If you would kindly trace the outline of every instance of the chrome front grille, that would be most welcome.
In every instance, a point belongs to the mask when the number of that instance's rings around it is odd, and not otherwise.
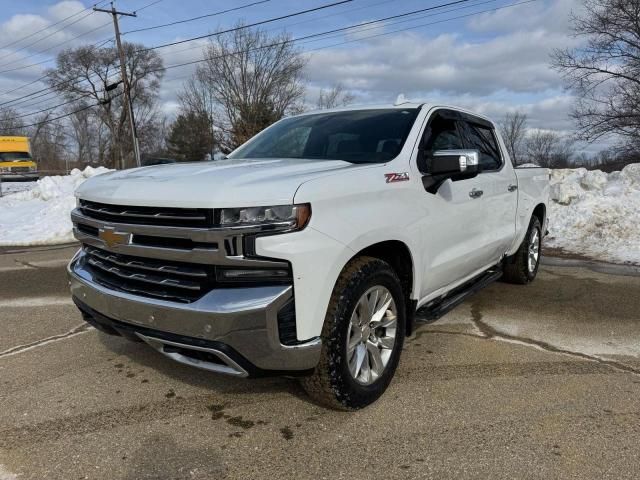
[[[126,255],[118,254],[90,246],[84,246],[84,256],[85,266],[92,274],[95,281],[109,288],[130,293],[184,303],[190,303],[213,289],[214,285],[214,269],[210,267],[162,260],[162,261]]]
[[[80,200],[79,208],[83,215],[90,218],[112,222],[164,226],[176,226],[196,228],[209,228],[213,226],[213,209],[155,207],[133,206],[126,206],[98,203],[85,200]]]
[[[290,269],[288,262],[254,256],[245,252],[245,245],[254,239],[254,235],[261,233],[259,228],[228,229],[213,225],[213,209],[189,209],[107,205],[80,199],[79,206],[71,214],[75,237],[82,243],[84,253],[78,260],[80,269],[86,270],[94,282],[106,288],[136,295],[183,303],[194,302],[215,288],[233,288],[245,284],[255,285],[268,283],[280,285],[291,281],[291,274],[282,278],[281,271]],[[252,278],[246,270],[274,271],[274,277],[262,280]],[[198,225],[211,222],[210,226],[165,225],[166,222],[178,222]],[[228,274],[229,269],[239,269],[241,276],[236,278]],[[253,252],[252,242],[247,251]]]

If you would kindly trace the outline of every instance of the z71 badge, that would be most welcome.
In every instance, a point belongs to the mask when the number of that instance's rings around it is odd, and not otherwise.
[[[408,172],[404,172],[400,173],[388,173],[384,174],[384,175],[386,179],[386,183],[391,183],[398,182],[407,181],[410,179],[409,174]]]

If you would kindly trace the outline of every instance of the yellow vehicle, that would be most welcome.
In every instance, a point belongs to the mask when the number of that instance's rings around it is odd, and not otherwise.
[[[30,181],[37,180],[39,176],[37,169],[37,164],[33,161],[30,150],[29,137],[7,136],[0,136],[0,180],[5,181]]]

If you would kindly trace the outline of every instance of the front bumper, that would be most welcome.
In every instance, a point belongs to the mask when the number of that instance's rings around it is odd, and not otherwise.
[[[0,175],[0,180],[5,182],[26,181],[36,181],[40,178],[38,172],[26,172],[14,173],[2,172]]]
[[[94,282],[90,271],[83,267],[82,252],[69,263],[68,274],[72,296],[89,322],[108,331],[143,340],[165,355],[177,361],[217,372],[242,376],[253,376],[269,371],[283,373],[303,372],[314,368],[318,362],[321,344],[319,338],[291,346],[282,345],[279,338],[277,318],[278,311],[293,297],[293,288],[287,285],[240,288],[221,288],[212,290],[197,301],[186,304],[148,298],[108,289]]]

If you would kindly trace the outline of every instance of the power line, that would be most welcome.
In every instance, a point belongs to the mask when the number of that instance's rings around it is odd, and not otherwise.
[[[350,29],[361,28],[362,26],[384,21],[390,18],[396,18],[408,15],[410,11],[405,14],[401,14],[359,24],[300,37],[286,40],[250,49],[242,50],[212,57],[209,57],[198,60],[171,65],[158,69],[147,72],[152,73],[217,59],[281,45],[313,39],[320,40],[325,39],[320,37],[341,31],[346,31]],[[442,23],[496,11],[538,1],[539,0],[527,0],[490,9],[487,9],[467,14],[412,26],[357,38],[323,46],[305,51],[310,52],[330,48],[374,38]],[[431,7],[429,7],[431,10],[465,2],[471,0],[461,0]],[[56,120],[85,109],[84,108],[50,120]],[[17,128],[24,128],[47,122],[41,122],[36,124],[24,125]],[[443,12],[437,14],[445,13],[469,7],[463,7]],[[488,0],[472,6],[489,3],[495,0]],[[190,74],[182,77],[173,78],[173,80],[190,76]],[[100,104],[95,104],[87,107],[90,108]],[[114,98],[123,94],[119,93],[112,98]],[[31,114],[38,113],[43,112],[32,112]],[[63,104],[52,107],[55,108]],[[50,110],[49,108],[42,111]]]
[[[14,50],[6,55],[0,56],[0,60],[9,57],[38,43],[45,39],[50,37],[81,21],[90,16],[96,12],[91,12],[72,22],[63,26],[63,27],[48,34],[28,44],[23,46],[16,50]]]
[[[320,37],[334,33],[347,31],[353,29],[361,28],[364,26],[385,21],[392,19],[404,17],[418,13],[442,8],[458,4],[469,2],[473,0],[456,0],[454,1],[425,8],[386,17],[379,19],[345,27],[334,29],[328,31],[311,34],[301,37],[283,40],[275,43],[270,44],[251,50],[235,52],[231,54],[201,59],[163,67],[163,70],[199,63],[212,59],[222,58],[226,56],[238,54],[256,50],[278,46],[310,39]]]
[[[240,28],[248,28],[252,26],[275,21],[281,19],[288,18],[324,9],[346,3],[352,2],[354,0],[343,0],[334,3],[317,7],[303,11],[272,19],[270,19],[251,25],[244,26]],[[0,74],[22,69],[46,63],[51,60],[46,60],[29,65],[1,71]],[[13,100],[0,103],[0,106],[8,104],[29,96],[37,94],[45,90],[44,89],[31,93],[33,94],[26,95]],[[146,5],[140,9],[149,7],[163,0],[158,0]],[[151,50],[156,48],[160,48],[163,46],[157,46],[152,48],[139,50],[137,52]],[[220,32],[211,35],[221,34],[227,32]],[[239,28],[228,30],[229,32]],[[104,24],[101,28],[108,24]],[[272,0],[265,0],[270,1]]]
[[[159,25],[132,30],[121,33],[123,35],[156,29],[162,28],[175,25],[189,22],[220,15],[226,13],[243,9],[253,6],[269,2],[273,0],[261,0],[255,2],[224,10],[212,13],[190,18]]]
[[[469,1],[476,1],[476,3],[459,6],[441,11],[418,16],[413,18],[404,18],[399,20],[388,22],[385,20],[376,20],[372,23],[378,23],[381,21],[385,21],[384,27],[410,22],[414,22],[421,19],[437,16],[456,11],[468,9],[495,2],[500,0],[485,0],[481,1],[473,0]],[[372,24],[370,25],[362,24],[355,26],[359,33],[380,28],[380,26]],[[342,33],[328,34],[320,39],[315,39],[307,40],[301,43],[306,43],[319,40],[324,40],[340,36]],[[390,33],[395,33],[403,30],[394,30]],[[372,37],[364,37],[368,39]],[[361,28],[364,25],[366,28]]]
[[[40,33],[64,22],[88,10],[92,10],[92,7],[100,5],[101,3],[105,3],[109,0],[103,0],[98,2],[91,6],[77,12],[54,23],[36,31],[26,36],[20,38],[2,46],[0,46],[0,50],[4,49],[22,41],[32,37]]]
[[[63,118],[73,115],[82,111],[87,110],[94,107],[99,105],[99,102],[94,104],[90,104],[78,109],[40,122],[36,122],[31,124],[21,125],[16,127],[0,129],[0,131],[18,130],[35,126],[39,126],[45,124],[50,123]],[[118,93],[112,97],[112,99],[122,95],[122,93]]]
[[[11,120],[17,119],[39,114],[45,112],[54,110],[58,108],[69,104],[74,103],[82,99],[90,96],[92,94],[85,94],[77,98],[71,99],[57,105],[40,110],[39,111],[31,112],[11,117]]]
[[[333,13],[296,22],[283,25],[284,29],[306,23],[313,22],[340,15],[344,15],[344,14],[371,8],[380,5],[397,1],[398,0],[383,0],[378,2],[355,8],[347,9]],[[172,54],[174,54],[199,48],[202,48],[201,44],[180,49],[172,50]],[[273,27],[264,31],[269,32],[281,28],[281,27]]]
[[[45,79],[51,75],[49,74],[45,74],[32,81],[2,93],[0,95],[7,95],[39,82]],[[94,45],[96,48],[100,48],[109,42],[114,40],[114,37],[111,37]],[[53,59],[51,59],[40,63],[45,63]]]
[[[471,17],[485,13],[495,12],[500,10],[517,6],[536,2],[540,0],[526,0],[519,2],[513,3],[499,7],[479,11],[435,21],[412,26],[381,33],[344,41],[329,45],[319,47],[306,51],[311,52],[343,45],[369,39],[379,37],[411,30],[424,27],[461,19]],[[488,1],[482,3],[490,3]]]
[[[138,12],[155,5],[163,1],[164,0],[155,0],[135,10],[133,13],[138,13]]]
[[[230,53],[177,64],[169,65],[161,69],[166,70],[195,64],[250,52],[283,45],[290,43],[299,42],[311,39],[320,40],[325,40],[319,37],[333,33],[361,27],[363,25],[384,21],[387,19],[379,19],[374,21],[313,34],[305,36],[281,41],[250,49],[236,51]],[[540,0],[527,0],[510,4],[503,6],[471,13],[427,23],[367,36],[362,37],[312,49],[306,51],[309,52],[339,46],[350,43],[358,42],[372,38],[383,36],[450,21],[496,11],[521,5],[535,2]],[[431,9],[439,8],[462,2],[458,1],[431,7]],[[149,73],[153,73],[161,70],[151,70]],[[455,10],[453,9],[443,13],[448,13]],[[404,16],[402,15],[397,15],[392,17]],[[461,0],[466,2],[471,0]],[[177,78],[184,78],[188,76]]]
[[[339,5],[352,2],[354,0],[343,0],[329,4],[321,5],[321,6],[269,19],[238,27],[200,36],[150,47],[137,50],[141,52],[158,49],[189,42],[209,37],[216,36],[261,25],[313,12],[333,7]]]
[[[66,44],[103,28],[107,26],[111,25],[111,22],[106,22],[106,23],[82,33],[76,36],[56,44],[45,49],[37,52],[35,52],[23,57],[22,60],[36,56],[47,52],[62,45]],[[0,74],[24,69],[43,64],[53,60],[53,58],[51,58],[35,63],[31,64],[0,71]],[[11,64],[11,62],[0,65],[0,68]]]
[[[30,98],[30,97],[39,98],[54,93],[56,93],[55,89],[60,86],[67,85],[76,85],[90,79],[86,78],[76,77],[75,79],[71,79],[59,82],[31,93],[0,103],[0,107],[6,105],[11,104],[15,104],[11,106],[15,106],[17,104],[24,103],[23,99]]]

